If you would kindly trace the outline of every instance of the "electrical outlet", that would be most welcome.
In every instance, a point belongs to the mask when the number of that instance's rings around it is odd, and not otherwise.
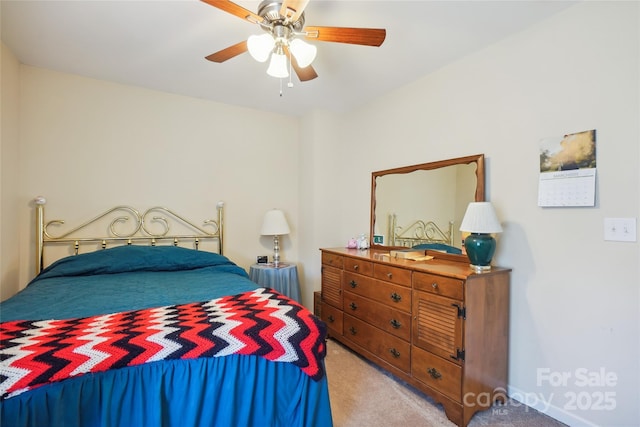
[[[636,218],[604,218],[604,240],[609,241],[622,241],[633,242],[637,241],[636,232]]]

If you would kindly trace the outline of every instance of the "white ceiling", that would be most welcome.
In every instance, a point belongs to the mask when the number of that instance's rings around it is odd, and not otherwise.
[[[204,60],[205,56],[243,40],[252,34],[263,34],[259,27],[197,0],[158,1],[154,0],[83,0],[67,1],[1,0],[1,34],[3,43],[25,64],[94,78],[289,115],[302,115],[314,109],[325,109],[337,112],[347,111],[531,25],[575,3],[560,1],[428,1],[424,0],[402,1],[341,1],[311,0],[306,9],[306,25],[381,28],[387,29],[387,38],[380,48],[317,41],[318,55],[313,65],[319,77],[303,84],[293,77],[294,88],[288,88],[285,80],[280,97],[280,81],[266,74],[267,63],[257,63],[246,53],[221,64]],[[239,5],[256,12],[259,1],[236,1]]]

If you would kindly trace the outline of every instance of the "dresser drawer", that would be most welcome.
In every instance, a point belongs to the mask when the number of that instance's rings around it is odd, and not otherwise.
[[[413,285],[414,289],[429,292],[435,294],[452,298],[459,300],[463,300],[464,295],[463,290],[464,280],[463,280],[426,273],[416,272],[413,275]]]
[[[411,315],[408,313],[393,309],[388,306],[349,292],[344,292],[344,312],[379,328],[404,340],[409,341],[411,337]]]
[[[352,273],[344,272],[344,290],[366,297],[395,309],[410,312],[411,308],[411,288],[377,280],[356,274]]]
[[[325,252],[322,252],[322,264],[331,266],[337,268],[342,269],[343,267],[343,256]]]
[[[344,262],[343,267],[345,271],[358,273],[367,276],[371,276],[373,272],[373,263],[359,259],[354,258],[344,257]]]
[[[332,306],[325,303],[321,303],[321,319],[326,323],[330,333],[333,332],[337,335],[343,335],[343,312],[340,310]]]
[[[406,269],[391,266],[384,264],[376,264],[373,269],[373,276],[377,279],[387,281],[405,286],[410,286],[411,280],[411,271]]]
[[[373,354],[384,360],[404,372],[408,373],[410,369],[411,356],[410,358],[411,347],[409,343],[395,336],[386,333],[352,316],[344,314],[344,337],[363,347]]]
[[[461,402],[462,372],[462,367],[443,359],[417,347],[412,347],[412,353],[411,372],[412,376],[436,390],[457,402]]]
[[[367,290],[372,288],[375,281],[373,278],[350,272],[343,272],[344,284],[344,290],[359,293],[361,294],[364,293],[366,294]]]

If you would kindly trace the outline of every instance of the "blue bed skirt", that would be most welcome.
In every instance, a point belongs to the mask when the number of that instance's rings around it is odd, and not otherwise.
[[[272,362],[257,356],[232,355],[223,357],[161,362],[87,375],[44,386],[0,402],[0,426],[5,427],[63,427],[84,426],[119,427],[172,426],[181,427],[214,426],[280,427],[310,426],[324,427],[333,426],[326,375],[320,381],[314,381],[297,367],[288,363]]]
[[[326,375],[317,382],[292,363],[270,361],[261,356],[235,355],[159,361],[130,367],[88,374],[45,385],[0,401],[0,427],[173,427],[219,426],[224,427],[327,427],[332,425],[328,388]],[[148,247],[124,246],[65,258],[49,266],[20,293],[0,304],[0,317],[3,322],[18,319],[66,319],[198,301],[203,301],[257,289],[257,285],[250,281],[245,271],[221,255],[175,247]]]

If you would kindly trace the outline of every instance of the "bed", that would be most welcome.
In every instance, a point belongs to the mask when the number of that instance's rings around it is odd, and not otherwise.
[[[406,248],[432,250],[449,253],[462,254],[462,250],[454,246],[455,237],[453,221],[449,221],[444,232],[434,221],[419,219],[411,222],[406,226],[399,226],[396,213],[389,215],[389,231],[390,241],[389,246],[408,247]]]
[[[152,208],[141,214],[131,207],[118,206],[65,233],[54,234],[63,221],[44,221],[44,198],[36,199],[36,277],[19,293],[0,304],[0,426],[332,426],[332,421],[324,359],[326,351],[326,326],[306,308],[274,290],[260,287],[249,280],[247,272],[223,255],[223,204],[218,204],[218,218],[198,226],[166,208]],[[47,264],[44,255],[51,247],[70,247],[71,253]],[[100,237],[77,237],[106,220],[108,232]],[[205,241],[215,241],[216,252],[201,249]],[[172,233],[175,222],[192,231]]]

